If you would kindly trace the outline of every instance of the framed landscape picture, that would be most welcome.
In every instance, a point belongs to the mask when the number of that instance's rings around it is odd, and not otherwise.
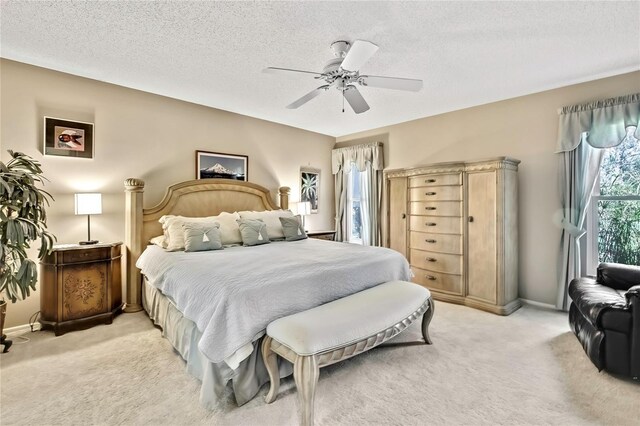
[[[237,180],[244,181],[248,181],[248,156],[244,155],[237,155],[203,151],[196,151],[196,179],[202,179],[215,178]]]
[[[94,125],[91,123],[48,117],[44,117],[43,155],[60,156],[78,158],[93,158],[94,146]]]
[[[307,201],[311,203],[311,213],[313,214],[318,213],[319,193],[320,171],[321,170],[309,168],[301,168],[300,173],[300,180],[301,190],[300,201],[304,202]]]

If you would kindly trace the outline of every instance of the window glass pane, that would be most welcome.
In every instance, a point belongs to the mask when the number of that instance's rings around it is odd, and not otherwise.
[[[600,171],[600,194],[608,196],[640,195],[640,142],[632,136],[634,128],[630,126],[627,136],[619,146],[605,150]]]
[[[636,265],[640,265],[640,200],[598,200],[598,217],[599,221],[598,244],[599,261]]]
[[[352,168],[351,173],[352,177],[351,182],[351,186],[352,198],[354,199],[358,199],[358,201],[361,197],[360,190],[360,183],[361,179],[360,177],[361,173],[359,172],[358,171],[355,165],[353,165]]]
[[[362,240],[362,231],[361,208],[360,201],[356,201],[354,200],[352,204],[351,221],[351,230],[350,241],[358,240]]]

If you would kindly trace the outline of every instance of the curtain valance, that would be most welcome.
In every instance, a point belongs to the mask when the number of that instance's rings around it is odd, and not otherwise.
[[[635,137],[640,139],[640,93],[579,105],[563,107],[559,113],[560,117],[557,146],[557,152],[565,152],[575,150],[580,143],[585,142],[595,148],[607,148],[619,145],[625,138],[629,127],[635,127]]]
[[[336,149],[332,150],[332,173],[336,175],[341,168],[344,173],[350,173],[353,164],[355,164],[359,172],[366,171],[366,163],[370,162],[373,170],[381,170],[384,168],[383,153],[383,147],[381,142],[371,143]]]

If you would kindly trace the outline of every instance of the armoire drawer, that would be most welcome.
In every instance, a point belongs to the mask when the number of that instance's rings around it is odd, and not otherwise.
[[[462,201],[415,201],[410,203],[409,212],[412,215],[421,215],[444,216],[455,216],[462,217]]]
[[[462,185],[462,177],[461,173],[453,173],[451,174],[441,174],[425,175],[410,177],[409,180],[409,187],[437,186],[446,185]]]
[[[442,186],[440,187],[424,187],[412,188],[409,190],[410,197],[410,201],[458,201],[462,200],[462,186]]]
[[[410,216],[410,230],[413,231],[427,232],[441,234],[462,234],[462,217],[450,217],[428,216]]]
[[[460,275],[462,272],[462,256],[454,254],[447,254],[420,250],[412,249],[410,251],[410,264],[416,267],[433,271]]]
[[[458,254],[462,254],[462,235],[452,235],[428,233],[414,231],[410,231],[410,248],[415,249],[439,252],[441,253]]]
[[[442,291],[458,295],[462,295],[462,280],[460,275],[443,274],[437,272],[420,269],[412,266],[411,270],[413,271],[414,275],[413,281],[430,289]]]

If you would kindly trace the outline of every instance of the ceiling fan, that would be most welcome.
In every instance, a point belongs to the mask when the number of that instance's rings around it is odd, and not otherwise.
[[[283,73],[291,72],[311,74],[318,80],[322,80],[326,83],[313,90],[287,106],[288,109],[295,109],[303,105],[319,95],[333,87],[342,92],[343,96],[357,115],[371,109],[356,86],[371,87],[418,92],[423,86],[423,80],[402,78],[365,75],[361,75],[359,70],[373,55],[378,49],[377,45],[371,42],[363,40],[355,40],[352,44],[347,41],[339,40],[331,44],[331,48],[336,58],[328,61],[325,65],[321,73],[286,68],[270,67],[263,69],[264,73]]]

